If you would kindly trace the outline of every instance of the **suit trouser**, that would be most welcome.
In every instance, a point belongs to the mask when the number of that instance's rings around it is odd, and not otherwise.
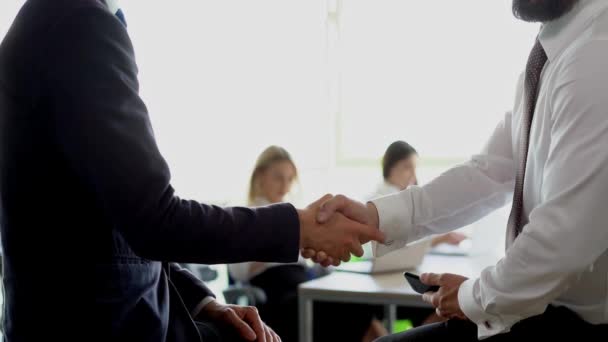
[[[518,342],[531,341],[559,341],[563,340],[592,341],[608,341],[608,325],[592,325],[583,320],[573,312],[563,307],[550,307],[543,314],[523,320],[512,327],[510,332],[493,336],[483,340],[489,342],[499,342],[514,341]],[[460,342],[477,341],[477,326],[470,321],[456,320],[449,320],[445,322],[426,325],[418,328],[412,329],[402,333],[380,338],[376,342],[400,342],[443,341],[456,341]]]

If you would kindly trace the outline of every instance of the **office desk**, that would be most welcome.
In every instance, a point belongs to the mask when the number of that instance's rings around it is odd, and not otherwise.
[[[299,290],[299,328],[300,342],[312,342],[313,316],[313,301],[322,301],[341,302],[384,305],[385,309],[385,318],[387,318],[389,331],[393,330],[392,326],[396,318],[396,306],[421,307],[430,307],[407,283],[403,277],[402,272],[375,275],[359,274],[336,271],[329,275],[300,285]],[[500,256],[488,255],[474,257],[427,255],[421,265],[412,272],[419,273],[429,272],[442,273],[454,273],[476,278],[485,267],[496,264]]]

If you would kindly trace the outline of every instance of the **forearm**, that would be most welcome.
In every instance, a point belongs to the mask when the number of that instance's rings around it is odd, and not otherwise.
[[[417,240],[432,234],[444,233],[474,222],[510,201],[514,185],[515,169],[512,150],[512,133],[511,128],[512,114],[507,112],[504,118],[496,127],[490,138],[479,154],[475,156],[468,162],[452,168],[424,186],[420,187],[413,186],[402,192],[372,201],[378,210],[380,229],[384,232],[389,246],[379,246],[377,254],[381,255],[404,246],[409,242]]]
[[[151,259],[210,264],[243,262],[252,260],[282,262],[293,262],[297,260],[299,248],[299,223],[295,209],[289,203],[253,209],[236,207],[224,208],[200,204],[196,202],[174,199],[170,201],[178,201],[173,207],[157,212],[152,211],[141,222],[127,223],[124,230],[128,240],[138,254]]]
[[[505,205],[510,199],[513,187],[512,160],[493,156],[481,155],[475,157],[469,162],[452,168],[425,186],[419,187],[413,186],[402,192],[372,201],[378,211],[379,227],[386,235],[390,245],[386,247],[380,246],[378,252],[382,254],[394,249],[400,248],[411,242],[433,234],[444,233],[464,226],[474,222],[496,209]]]

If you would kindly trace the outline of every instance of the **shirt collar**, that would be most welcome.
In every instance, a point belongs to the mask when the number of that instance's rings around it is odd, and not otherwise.
[[[112,14],[116,14],[120,7],[119,8],[118,0],[104,0],[105,3],[108,9]]]
[[[543,24],[540,30],[539,39],[550,61],[554,60],[557,56],[587,28],[596,17],[608,8],[608,1],[604,0],[580,0],[571,11],[562,17],[552,21]]]

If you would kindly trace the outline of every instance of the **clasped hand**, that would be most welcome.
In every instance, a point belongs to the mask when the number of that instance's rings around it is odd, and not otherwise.
[[[370,241],[384,242],[384,234],[378,229],[378,214],[373,204],[366,205],[349,199],[341,195],[336,196],[326,195],[303,210],[299,210],[301,226],[301,240],[302,256],[310,259],[324,266],[332,265],[337,266],[343,261],[350,261],[351,254],[359,257],[363,255],[362,245]]]
[[[234,329],[238,335],[247,341],[268,342],[281,342],[281,338],[268,326],[262,321],[256,308],[251,306],[242,306],[221,304],[214,300],[204,307],[200,314],[200,318]]]
[[[429,273],[425,273],[420,276],[422,282],[427,285],[435,286],[439,286],[439,290],[436,292],[428,292],[423,295],[423,300],[435,307],[437,315],[445,319],[467,319],[467,318],[461,309],[458,298],[458,292],[462,283],[468,279],[466,277],[454,274],[445,273],[441,274]]]
[[[341,195],[334,196],[326,196],[311,205],[311,211],[316,213],[316,222],[320,225],[326,225],[331,229],[332,223],[342,226],[348,226],[353,228],[355,232],[361,233],[363,237],[359,242],[365,243],[372,239],[383,243],[384,237],[379,230],[379,220],[377,210],[373,203],[364,204],[353,200]],[[435,285],[440,287],[439,291],[425,293],[422,299],[434,306],[438,316],[447,319],[467,319],[460,307],[458,300],[458,292],[461,285],[467,278],[459,275],[451,274],[439,274],[428,273],[420,275],[422,282],[428,285]],[[344,255],[349,249],[344,247],[339,254],[313,244],[305,245],[301,252],[303,257],[310,258],[324,266],[332,265],[339,265],[341,261],[348,261],[349,255]],[[352,246],[351,253],[359,256],[363,252],[354,240],[349,240],[348,246]],[[318,230],[319,234],[325,234],[322,230]]]

